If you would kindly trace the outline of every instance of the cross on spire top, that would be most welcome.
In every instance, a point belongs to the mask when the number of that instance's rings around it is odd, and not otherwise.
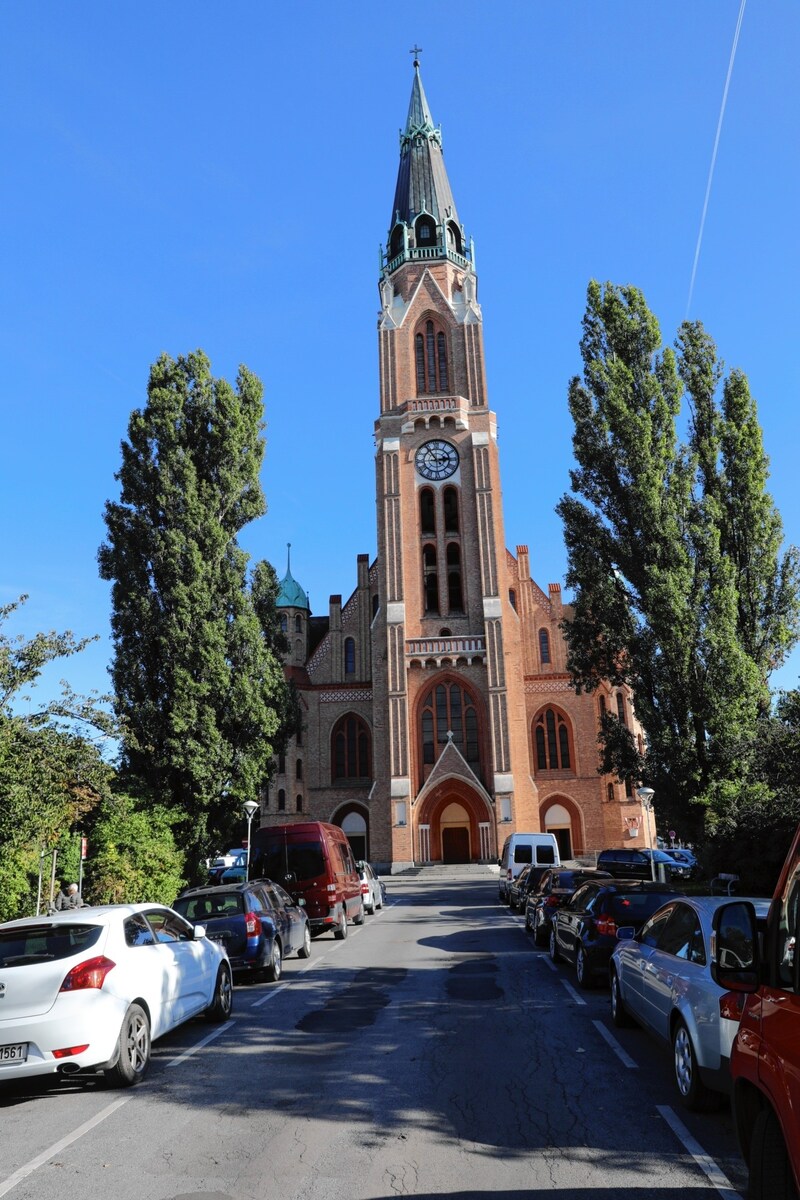
[[[415,45],[409,52],[413,54],[414,58],[413,66],[417,69],[420,65],[418,59],[419,54],[422,53],[422,48]]]

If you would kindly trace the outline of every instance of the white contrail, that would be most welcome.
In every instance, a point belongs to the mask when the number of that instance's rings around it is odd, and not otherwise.
[[[688,319],[692,298],[710,194],[723,121],[727,102],[729,87],[741,28],[746,4],[746,0],[741,0],[737,23],[729,62],[713,149],[699,231],[694,258],[686,310],[686,319]]]

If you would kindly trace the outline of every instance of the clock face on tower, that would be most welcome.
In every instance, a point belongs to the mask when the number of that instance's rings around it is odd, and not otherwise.
[[[415,457],[415,465],[418,473],[426,479],[434,481],[444,480],[454,474],[459,464],[459,457],[456,448],[449,442],[438,439],[426,442],[418,448]]]

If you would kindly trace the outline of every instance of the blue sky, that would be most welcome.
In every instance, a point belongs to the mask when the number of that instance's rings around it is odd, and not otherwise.
[[[0,603],[31,595],[7,633],[66,628],[101,640],[47,676],[43,692],[64,674],[78,691],[108,690],[109,588],[97,575],[96,555],[131,410],[144,404],[149,364],[160,354],[205,349],[215,374],[233,378],[241,361],[265,381],[267,453],[262,477],[270,512],[241,539],[255,559],[267,557],[283,575],[290,541],[293,573],[309,592],[314,613],[325,613],[330,593],[351,593],[357,553],[376,553],[372,425],[378,410],[376,319],[379,245],[386,236],[412,76],[410,46],[422,45],[422,74],[461,219],[475,242],[491,404],[498,415],[507,545],[529,544],[533,575],[542,586],[562,580],[567,562],[554,506],[568,485],[572,428],[566,406],[567,382],[580,368],[578,348],[587,281],[592,277],[641,287],[669,343],[685,315],[704,197],[740,0],[597,0],[388,4],[313,0],[287,5],[199,0],[119,5],[17,0],[3,7],[0,210],[4,220],[0,327],[2,434],[0,441]],[[748,372],[772,465],[770,486],[791,542],[800,541],[798,487],[798,368],[800,9],[795,0],[770,0],[745,12],[731,82],[689,315],[703,320],[727,364]],[[772,682],[797,686],[800,651]]]

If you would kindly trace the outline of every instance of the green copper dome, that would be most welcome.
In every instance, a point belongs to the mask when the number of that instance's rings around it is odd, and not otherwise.
[[[285,576],[281,581],[275,607],[290,607],[311,610],[307,594],[301,586],[293,577],[291,573],[289,558],[287,554],[287,568]],[[288,547],[290,552],[290,543]]]

